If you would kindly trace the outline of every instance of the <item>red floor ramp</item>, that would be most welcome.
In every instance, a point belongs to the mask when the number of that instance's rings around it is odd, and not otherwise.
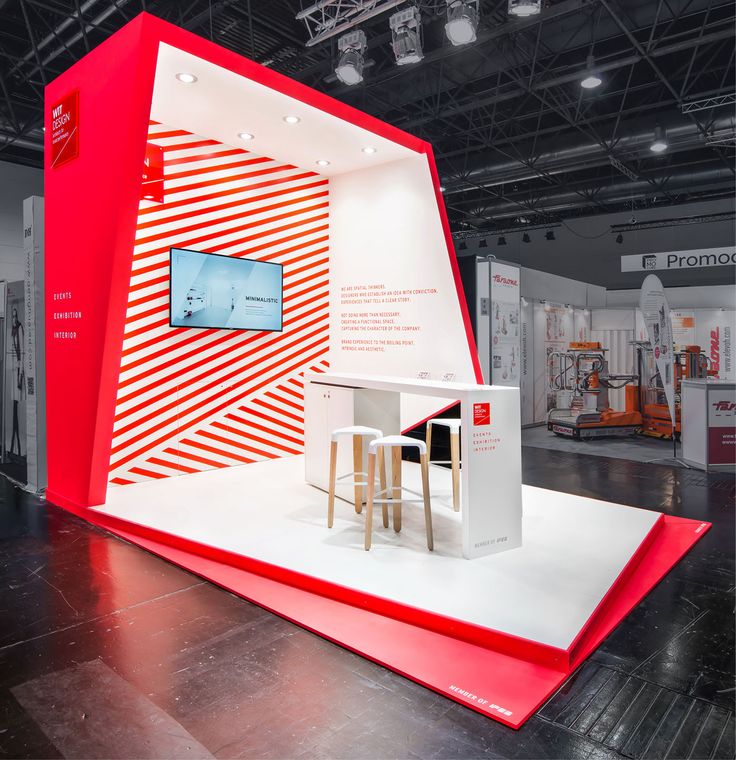
[[[611,589],[566,654],[571,659],[554,666],[540,662],[533,641],[527,652],[521,644],[511,654],[454,636],[451,628],[446,634],[370,610],[366,605],[348,603],[262,576],[238,566],[230,553],[203,546],[201,551],[190,541],[182,542],[176,537],[86,510],[82,515],[118,535],[313,632],[506,725],[518,729],[641,600],[707,531],[711,524],[663,515]]]

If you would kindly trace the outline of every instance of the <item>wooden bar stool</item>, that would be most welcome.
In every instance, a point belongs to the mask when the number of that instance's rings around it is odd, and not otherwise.
[[[362,511],[363,489],[368,483],[367,474],[363,469],[363,438],[374,439],[383,437],[382,430],[361,426],[352,426],[333,430],[331,436],[329,475],[328,519],[328,528],[333,528],[335,492],[337,483],[354,486],[354,500],[355,510],[359,515]],[[353,456],[353,471],[339,477],[336,477],[338,445],[339,438],[344,436],[352,436]],[[381,478],[381,488],[385,487],[385,470],[382,460],[379,467]],[[386,507],[384,518],[384,525],[388,527],[388,512]],[[343,483],[348,477],[352,480]]]
[[[426,422],[426,444],[427,452],[430,464],[451,464],[452,472],[453,500],[453,507],[456,512],[460,510],[460,439],[459,434],[462,420],[454,418],[432,418]],[[450,460],[431,460],[432,425],[442,426],[449,428],[450,434]]]
[[[384,527],[387,527],[387,505],[393,505],[394,530],[398,533],[401,529],[401,512],[402,502],[423,502],[428,550],[433,551],[433,532],[429,487],[427,449],[424,442],[403,435],[394,435],[374,439],[370,442],[368,450],[368,463],[365,535],[365,551],[370,550],[372,539],[372,523],[374,502],[382,504],[384,510]],[[402,446],[416,447],[419,451],[422,477],[422,494],[403,487],[401,481],[401,460]],[[375,493],[375,482],[376,460],[385,461],[383,454],[384,449],[390,449],[392,457],[392,483],[390,488],[386,487],[384,474],[379,492]],[[403,491],[422,497],[421,499],[401,499]]]

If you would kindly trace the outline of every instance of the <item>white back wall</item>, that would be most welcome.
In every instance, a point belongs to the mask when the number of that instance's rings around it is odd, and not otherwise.
[[[582,307],[603,307],[606,303],[606,289],[603,287],[533,269],[521,267],[521,295],[527,299],[542,300]]]
[[[0,280],[10,281],[24,279],[23,231],[23,199],[34,195],[43,196],[43,170],[0,162]]]
[[[330,178],[331,225],[330,230],[331,330],[330,337],[330,364],[333,371],[469,382],[476,382],[468,339],[427,159],[421,155]],[[436,401],[404,398],[401,427],[407,427],[438,411]]]

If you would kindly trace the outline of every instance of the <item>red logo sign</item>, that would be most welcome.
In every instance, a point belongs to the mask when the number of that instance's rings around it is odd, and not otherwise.
[[[659,346],[656,346],[654,350],[654,354],[656,359],[658,359],[660,356],[660,350]]]
[[[485,402],[481,403],[473,403],[473,425],[475,426],[490,425],[491,421],[490,410],[490,402]]]
[[[164,153],[163,148],[152,143],[147,143],[142,177],[141,192],[141,198],[154,201],[160,203],[164,203]]]
[[[721,400],[713,403],[713,406],[717,412],[731,412],[736,410],[736,403]]]
[[[494,282],[498,284],[511,286],[516,288],[518,285],[518,281],[510,278],[504,277],[496,273],[493,277]]]
[[[79,91],[74,91],[53,105],[51,109],[49,129],[50,129],[51,167],[56,168],[78,157],[79,153]]]
[[[711,369],[716,373],[718,373],[720,365],[720,341],[719,328],[717,327],[711,331],[710,336],[711,343],[710,348]]]

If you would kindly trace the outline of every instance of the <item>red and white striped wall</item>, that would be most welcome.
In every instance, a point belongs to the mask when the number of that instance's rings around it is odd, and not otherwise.
[[[109,483],[119,485],[297,454],[303,452],[303,371],[323,371],[328,367],[329,295],[329,188],[325,177],[151,121],[148,140],[164,148],[165,202],[140,201],[114,421]],[[178,247],[284,264],[284,332],[270,333],[209,329],[171,328],[169,324],[169,247]]]

